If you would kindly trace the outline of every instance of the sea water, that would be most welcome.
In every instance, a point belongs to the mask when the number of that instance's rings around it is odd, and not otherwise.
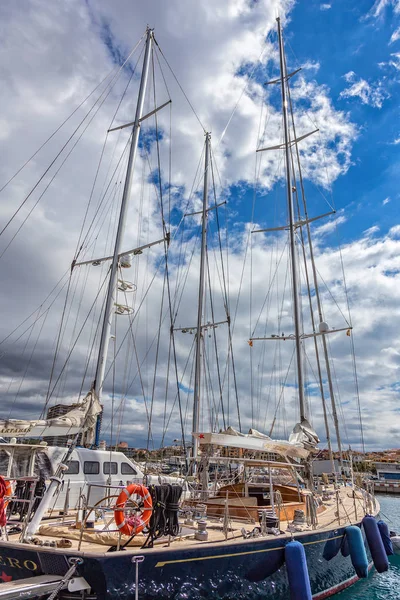
[[[400,600],[400,560],[396,565],[390,564],[388,573],[379,574],[373,569],[366,580],[361,580],[346,590],[334,596],[335,599],[342,600]],[[390,530],[393,530],[400,534],[400,496],[388,495],[376,495],[381,507],[381,517],[388,525]]]

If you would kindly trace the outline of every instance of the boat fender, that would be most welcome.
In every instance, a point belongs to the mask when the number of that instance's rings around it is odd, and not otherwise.
[[[341,553],[343,557],[347,557],[350,555],[350,551],[349,546],[348,539],[346,535],[344,535],[342,539],[341,549]]]
[[[370,515],[366,515],[363,519],[362,523],[364,527],[365,532],[371,554],[376,570],[380,573],[387,571],[389,566],[387,555],[383,543],[377,522],[374,517]]]
[[[350,553],[351,560],[356,573],[359,578],[366,578],[368,575],[368,561],[362,534],[360,528],[356,526],[348,526],[346,529],[346,536]]]
[[[400,536],[395,535],[397,536],[391,536],[391,540],[393,548],[394,554],[400,556]]]
[[[387,556],[390,556],[394,554],[393,545],[391,540],[388,526],[384,521],[380,520],[377,523],[380,533],[382,540]]]
[[[290,600],[312,600],[311,588],[304,547],[299,541],[289,541],[285,547],[285,557],[290,593]]]
[[[341,537],[336,537],[336,536],[333,538],[328,540],[325,544],[323,552],[323,558],[327,561],[329,561],[336,556],[341,548],[343,538]]]

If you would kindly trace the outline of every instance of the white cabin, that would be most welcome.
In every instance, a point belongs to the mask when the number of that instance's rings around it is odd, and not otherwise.
[[[78,507],[80,494],[84,494],[87,499],[90,488],[88,503],[91,507],[109,493],[104,487],[90,487],[90,483],[99,486],[125,486],[131,483],[143,483],[144,473],[136,463],[120,452],[92,449],[78,447],[73,450],[68,469],[64,474],[63,480],[50,506],[52,510],[61,511],[65,508],[74,509]],[[0,475],[12,479],[17,479],[25,477],[43,477],[47,484],[56,471],[58,465],[62,460],[67,450],[66,448],[51,446],[0,443]],[[146,484],[173,483],[185,484],[183,479],[163,476],[153,476],[146,476]],[[66,506],[67,494],[69,500]]]

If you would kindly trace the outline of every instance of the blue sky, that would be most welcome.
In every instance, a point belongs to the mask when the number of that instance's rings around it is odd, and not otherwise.
[[[399,70],[389,64],[393,60],[393,54],[400,51],[400,40],[390,43],[391,36],[400,23],[400,15],[394,11],[395,3],[381,2],[382,9],[378,16],[374,17],[374,3],[366,1],[351,3],[341,0],[325,3],[331,7],[322,11],[323,2],[298,3],[292,12],[289,33],[299,64],[306,62],[312,55],[321,64],[316,76],[319,83],[325,83],[330,89],[330,95],[336,107],[349,113],[351,119],[358,129],[358,136],[353,145],[352,164],[346,177],[339,179],[335,184],[334,195],[337,208],[346,208],[349,212],[350,220],[340,229],[344,239],[348,240],[360,235],[362,231],[376,224],[385,233],[398,218],[399,193],[397,167],[400,157],[400,145],[393,144],[399,137]],[[340,96],[348,86],[344,78],[346,74],[353,71],[357,81],[363,79],[370,85],[371,90],[382,89],[382,101],[371,99],[363,103],[358,95],[345,98]],[[391,201],[383,206],[383,202],[388,197]],[[375,11],[380,7],[377,1]]]

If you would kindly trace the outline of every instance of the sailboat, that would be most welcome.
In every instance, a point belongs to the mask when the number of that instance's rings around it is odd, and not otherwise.
[[[304,374],[302,362],[302,338],[295,245],[296,229],[309,224],[295,222],[290,148],[301,140],[290,138],[287,89],[291,75],[286,72],[282,34],[278,18],[278,31],[281,73],[277,81],[281,88],[285,138],[282,146],[286,159],[288,223],[283,226],[290,234],[295,332],[289,338],[295,342],[300,419],[289,440],[276,440],[252,429],[247,435],[228,427],[218,432],[202,430],[200,421],[202,350],[203,331],[217,326],[215,322],[204,323],[203,308],[207,228],[209,175],[210,169],[210,133],[205,135],[204,174],[201,219],[201,245],[197,316],[197,325],[189,325],[195,333],[195,375],[192,438],[187,481],[196,484],[192,501],[182,505],[183,482],[154,484],[110,481],[101,486],[103,498],[99,503],[90,500],[91,482],[73,520],[48,517],[48,510],[63,481],[67,480],[72,454],[79,449],[79,433],[94,431],[104,377],[119,270],[126,254],[122,249],[122,239],[135,159],[144,112],[144,99],[155,38],[152,29],[146,29],[144,55],[135,120],[128,124],[132,129],[126,176],[112,257],[91,258],[92,265],[109,261],[108,282],[103,323],[93,387],[76,412],[56,421],[44,420],[29,424],[4,421],[1,433],[10,437],[31,436],[34,426],[40,429],[65,427],[74,434],[70,446],[62,456],[43,496],[32,511],[33,495],[29,500],[29,517],[18,532],[9,528],[13,521],[3,522],[0,558],[4,593],[14,593],[13,598],[49,594],[51,598],[75,598],[103,600],[117,598],[153,599],[190,598],[253,599],[326,598],[356,582],[360,576],[366,576],[372,563],[369,538],[366,552],[364,548],[365,533],[359,529],[366,513],[379,514],[379,504],[367,491],[346,486],[326,487],[321,493],[314,488],[309,460],[319,440],[309,421],[304,394]],[[228,475],[231,463],[236,465],[234,478],[224,486],[210,489],[211,464]],[[282,485],[273,481],[274,468],[294,474],[295,485]],[[3,499],[7,506],[13,504],[12,478],[5,473]],[[253,468],[269,475],[267,481],[259,484],[246,478]],[[166,233],[158,243],[168,248],[170,236]],[[314,337],[329,334],[321,324]],[[356,547],[361,559],[361,566],[355,559]],[[84,448],[95,457],[99,450]],[[32,452],[32,471],[35,457],[38,452]],[[166,105],[153,109],[152,115]]]

